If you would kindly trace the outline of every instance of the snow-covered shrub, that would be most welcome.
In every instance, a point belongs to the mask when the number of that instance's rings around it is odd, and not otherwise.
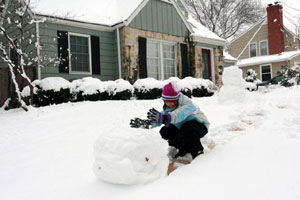
[[[132,97],[134,90],[134,88],[129,82],[122,79],[119,79],[115,81],[108,81],[104,82],[106,86],[106,90],[109,96],[109,99],[112,100],[128,100]]]
[[[139,99],[156,99],[161,97],[162,90],[163,86],[170,82],[176,83],[176,90],[181,92],[185,95],[189,96],[189,97],[193,96],[196,97],[211,96],[214,94],[213,89],[216,86],[210,80],[206,80],[199,78],[187,77],[183,79],[180,79],[176,77],[172,77],[167,80],[163,81],[159,81],[155,79],[151,78],[141,79],[137,80],[134,84],[135,92],[135,96]]]
[[[108,132],[102,133],[94,145],[94,150],[95,160],[93,168],[94,172],[98,178],[104,181],[117,184],[142,184],[151,182],[161,177],[166,176],[168,168],[169,160],[167,156],[168,152],[168,143],[159,136],[154,130],[142,129],[134,129],[130,128],[124,130],[124,127],[116,127]]]
[[[53,104],[57,104],[67,102],[72,100],[74,96],[71,90],[71,83],[68,81],[62,78],[58,77],[50,77],[42,80],[36,80],[32,82],[34,89],[33,104],[36,106],[45,106]],[[27,98],[30,96],[29,93],[29,88],[28,86],[23,89],[22,94],[23,98]]]
[[[295,85],[300,85],[300,66],[296,65],[294,66],[283,66],[281,71],[284,77],[280,84],[289,87]]]
[[[108,100],[109,98],[108,92],[106,90],[105,83],[100,80],[96,78],[88,77],[86,77],[86,78],[74,80],[72,83],[73,93],[74,93],[76,97],[76,101],[84,101],[88,100],[89,101]]]
[[[247,82],[246,80],[246,89],[250,91],[256,91],[257,89],[257,85],[256,84],[252,82]]]
[[[164,83],[153,78],[147,78],[143,79],[139,79],[133,84],[134,90],[134,94],[137,98],[138,99],[156,99],[161,97],[162,89],[162,88],[164,85]]]
[[[248,69],[247,72],[247,76],[245,78],[246,82],[255,82],[257,78],[257,74],[255,70],[251,69]]]

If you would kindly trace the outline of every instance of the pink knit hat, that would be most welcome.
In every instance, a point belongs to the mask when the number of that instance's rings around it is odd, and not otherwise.
[[[163,87],[162,96],[163,101],[168,102],[174,102],[178,101],[180,93],[181,92],[176,91],[173,86],[171,82],[167,84]]]

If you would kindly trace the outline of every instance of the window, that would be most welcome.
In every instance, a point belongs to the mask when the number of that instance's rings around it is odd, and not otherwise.
[[[260,54],[261,56],[268,55],[268,45],[267,41],[260,41]]]
[[[270,80],[272,78],[271,75],[271,65],[262,65],[261,68],[261,80],[264,81]]]
[[[257,44],[255,43],[251,43],[250,46],[250,51],[249,49],[250,53],[250,57],[256,57],[257,55],[256,51],[257,53]]]
[[[91,74],[91,63],[90,36],[86,35],[77,34],[69,33],[69,43],[70,71],[71,73],[90,74]]]
[[[168,43],[168,42],[152,40],[148,39],[147,42],[147,76],[150,77],[155,78],[159,80],[163,80],[176,76],[177,72],[176,71],[176,47],[174,43]]]

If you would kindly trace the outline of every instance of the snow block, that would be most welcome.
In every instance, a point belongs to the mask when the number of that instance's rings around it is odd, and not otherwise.
[[[153,130],[138,129],[119,127],[113,129],[110,131],[101,135],[95,143],[94,148],[95,160],[93,168],[94,172],[98,178],[109,183],[122,184],[142,184],[150,182],[167,175],[169,160],[167,156],[168,152],[168,145],[166,141],[162,139],[159,133]]]

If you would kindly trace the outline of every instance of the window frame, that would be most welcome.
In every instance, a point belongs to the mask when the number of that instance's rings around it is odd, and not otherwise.
[[[269,55],[268,41],[269,40],[263,40],[259,41],[259,50],[260,56],[264,56]],[[266,42],[267,50],[267,54],[266,55],[262,55],[261,51],[262,51],[261,47],[261,43],[264,43],[262,42]]]
[[[92,61],[91,40],[91,36],[86,34],[82,34],[78,33],[68,32],[68,43],[69,65],[69,74],[73,74],[86,75],[92,75]],[[89,61],[89,72],[74,71],[72,70],[71,53],[71,48],[70,37],[73,36],[88,38],[88,45]]]
[[[160,69],[158,69],[158,79],[161,80],[165,80],[164,67],[164,63],[163,48],[163,44],[172,45],[174,46],[174,53],[175,57],[174,62],[174,76],[176,77],[178,76],[177,67],[177,61],[178,63],[177,54],[177,43],[175,42],[164,40],[155,39],[151,38],[147,38],[147,68],[148,66],[148,42],[154,42],[158,43],[159,51],[159,55],[158,57],[159,61],[159,65]],[[147,76],[148,78],[148,73]]]
[[[272,64],[263,64],[261,65],[260,66],[260,80],[263,81],[262,78],[263,73],[262,72],[262,67],[269,66],[270,68],[270,76],[271,74],[270,79],[272,79],[273,78],[272,73]],[[267,81],[266,79],[265,81]]]
[[[249,44],[249,58],[256,57],[258,56],[257,46],[257,42],[253,42]],[[251,56],[251,45],[252,45],[255,44],[255,56]]]

